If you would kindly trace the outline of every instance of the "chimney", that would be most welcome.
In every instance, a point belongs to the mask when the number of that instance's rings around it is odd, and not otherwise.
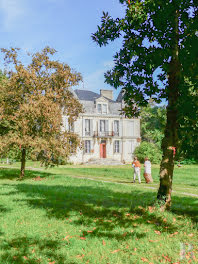
[[[101,88],[100,93],[100,95],[105,97],[111,100],[113,100],[113,90],[102,90]]]

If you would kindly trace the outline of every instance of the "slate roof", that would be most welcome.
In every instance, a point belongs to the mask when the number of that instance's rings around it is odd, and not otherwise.
[[[97,98],[101,97],[101,95],[91,91],[87,90],[81,90],[77,89],[73,91],[76,93],[76,94],[79,100],[91,101],[95,101]],[[112,100],[104,96],[102,96],[111,102],[116,102]]]
[[[118,96],[116,101],[118,102],[122,102],[123,96],[123,91],[121,90]]]
[[[77,89],[73,92],[75,92],[79,99],[80,100],[90,101],[94,101],[96,99],[100,97],[100,95],[94,92],[86,90],[81,90]]]

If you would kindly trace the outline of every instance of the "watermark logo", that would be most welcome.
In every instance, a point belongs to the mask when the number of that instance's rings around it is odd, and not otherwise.
[[[195,258],[193,251],[193,245],[189,243],[180,243],[180,260],[182,260],[189,259],[194,260]]]

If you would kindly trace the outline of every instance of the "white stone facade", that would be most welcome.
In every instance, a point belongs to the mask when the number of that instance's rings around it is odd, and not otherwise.
[[[130,119],[126,118],[120,114],[123,102],[112,100],[113,95],[111,90],[101,90],[101,94],[99,95],[89,91],[77,90],[75,92],[78,98],[84,107],[84,113],[80,115],[76,122],[73,125],[74,132],[78,134],[83,144],[84,148],[82,149],[78,149],[76,154],[71,154],[70,161],[74,163],[84,163],[94,159],[111,159],[125,163],[129,163],[132,161],[135,148],[139,145],[140,139],[140,119]],[[64,116],[63,119],[65,128],[68,129],[68,124],[67,117]]]

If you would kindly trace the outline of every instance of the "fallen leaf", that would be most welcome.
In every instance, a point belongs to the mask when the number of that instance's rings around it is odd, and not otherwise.
[[[154,243],[160,241],[158,240],[149,240],[149,242],[153,242]]]
[[[150,206],[148,206],[149,212],[152,213],[154,208]]]
[[[192,234],[188,234],[189,237],[191,237],[195,235],[191,233]]]
[[[47,263],[49,264],[55,264],[55,261],[51,262]]]
[[[102,242],[105,247],[106,243],[103,239],[103,242]]]
[[[86,240],[86,238],[84,237],[80,237],[81,240]]]
[[[77,255],[76,258],[81,258],[81,259],[86,255],[83,254],[81,255]]]
[[[178,232],[176,232],[172,234],[171,233],[170,237],[174,237],[173,236],[178,234]]]
[[[154,232],[159,235],[161,235],[161,232],[156,230]]]
[[[32,252],[33,254],[35,251],[35,249],[33,249]]]
[[[167,256],[163,255],[161,256],[165,258],[164,259],[168,260],[167,261],[171,262],[171,259]]]
[[[27,260],[29,259],[25,256],[22,257],[26,260]]]
[[[120,251],[120,249],[116,249],[118,250],[115,250],[111,252],[112,254],[116,253]]]
[[[126,231],[123,235],[123,237],[126,237],[127,233]]]
[[[167,219],[165,218],[164,217],[163,222],[167,222]]]
[[[129,216],[130,216],[130,213],[128,213],[124,215]]]
[[[94,231],[89,231],[88,229],[87,233],[92,233]]]
[[[134,251],[137,251],[137,248],[134,248]]]
[[[62,239],[65,240],[70,241],[68,239],[70,236],[69,235],[64,238]]]
[[[147,258],[143,258],[142,256],[141,260],[144,262],[148,262],[148,259]]]
[[[173,218],[173,223],[176,222],[176,218]]]

